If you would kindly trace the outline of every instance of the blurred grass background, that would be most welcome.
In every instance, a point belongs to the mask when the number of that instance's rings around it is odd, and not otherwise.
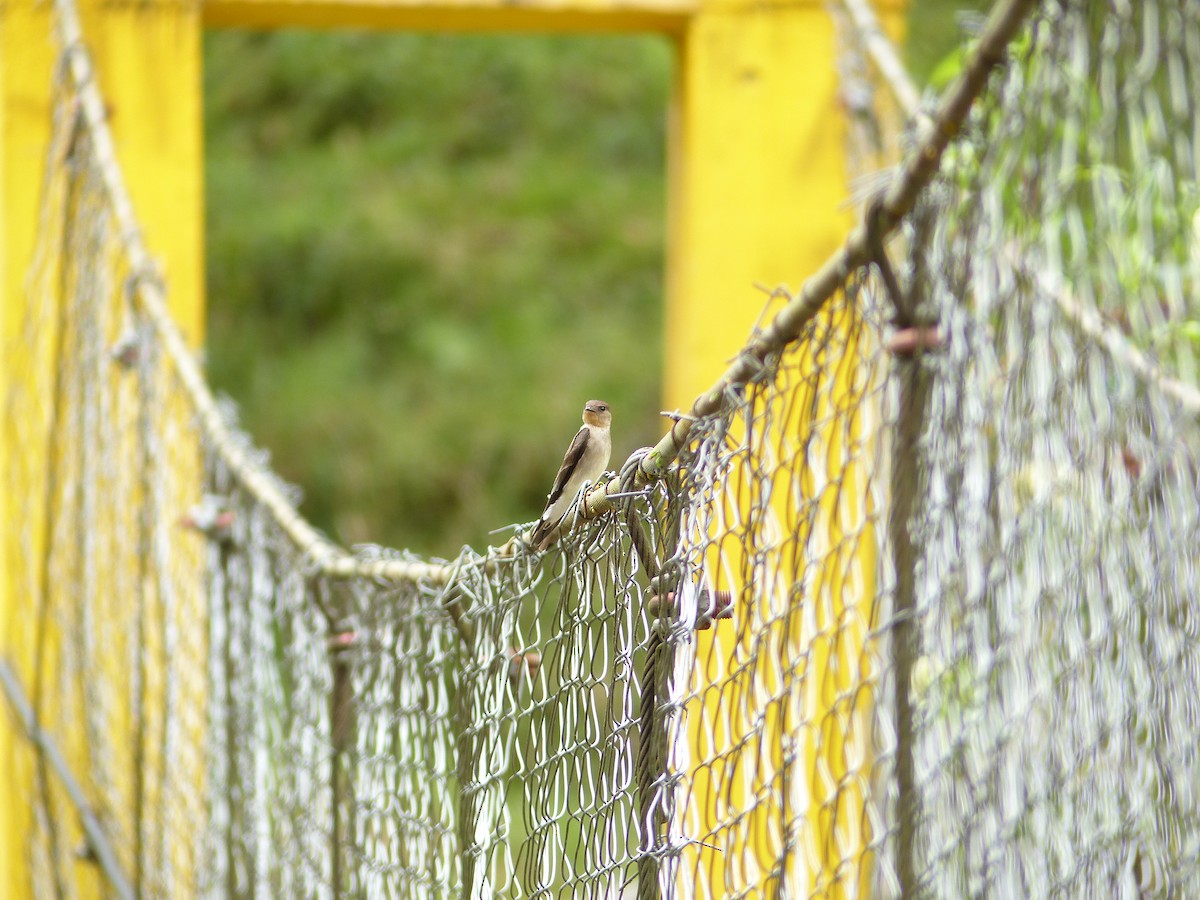
[[[585,400],[598,396],[614,404],[614,464],[660,435],[666,118],[673,47],[661,36],[581,37],[210,31],[205,39],[205,94],[208,316],[207,365],[213,384],[234,399],[255,442],[270,450],[276,470],[305,490],[304,514],[341,543],[376,542],[442,556],[498,540],[488,530],[537,516]],[[907,49],[911,70],[922,83],[961,40],[954,10],[983,8],[981,0],[914,0]]]

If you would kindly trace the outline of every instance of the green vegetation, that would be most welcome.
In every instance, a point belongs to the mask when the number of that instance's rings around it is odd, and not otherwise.
[[[587,398],[610,399],[618,413],[615,457],[656,438],[662,302],[664,123],[671,58],[664,39],[456,37],[347,33],[210,34],[206,49],[209,223],[210,369],[214,382],[237,400],[256,441],[271,449],[278,470],[305,489],[305,513],[343,542],[371,540],[449,555],[460,542],[483,546],[491,528],[536,516]]]
[[[956,61],[965,39],[973,35],[973,26],[982,23],[991,4],[988,0],[912,0],[909,11],[907,39],[904,56],[907,67],[918,84],[928,84],[937,91],[946,86],[947,76],[957,72]]]
[[[614,463],[658,437],[665,194],[665,119],[673,52],[659,37],[506,37],[226,31],[209,33],[205,49],[208,224],[209,371],[215,385],[235,398],[255,442],[269,449],[281,475],[305,489],[304,513],[343,544],[371,541],[447,556],[462,543],[484,546],[491,528],[536,516],[586,398],[601,396],[615,405]],[[954,42],[954,2],[922,0],[913,11],[913,33],[938,35],[914,52],[915,71],[926,73]]]

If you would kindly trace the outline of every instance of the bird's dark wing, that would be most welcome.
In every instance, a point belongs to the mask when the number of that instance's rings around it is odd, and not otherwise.
[[[590,438],[590,431],[585,425],[576,434],[566,452],[564,459],[547,500],[547,509],[551,506],[560,498],[571,475],[575,470],[583,457]]]

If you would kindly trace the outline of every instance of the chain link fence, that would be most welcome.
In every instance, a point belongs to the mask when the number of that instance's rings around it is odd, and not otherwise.
[[[120,230],[95,166],[93,137],[72,97],[65,95],[55,114],[36,257],[27,284],[23,340],[5,349],[6,364],[15,377],[6,400],[7,492],[15,500],[17,545],[5,560],[16,603],[6,611],[4,656],[16,670],[34,674],[20,690],[8,665],[2,669],[10,699],[28,691],[26,723],[40,749],[34,765],[14,761],[28,781],[35,825],[29,846],[38,896],[72,896],[75,874],[89,864],[103,862],[118,896],[131,896],[135,883],[146,893],[165,896],[200,867],[198,848],[186,835],[204,827],[209,815],[196,787],[206,771],[210,692],[202,543],[182,536],[179,520],[194,501],[202,460],[190,409],[175,386],[174,368],[133,304],[137,281],[123,250]],[[59,779],[66,765],[76,783],[72,792]]]
[[[545,555],[511,542],[441,562],[370,546],[345,555],[294,515],[297,498],[209,396],[156,305],[159,289],[134,252],[79,77],[64,82],[47,178],[43,232],[8,417],[22,447],[8,486],[26,499],[20,569],[29,603],[7,655],[31,659],[31,834],[37,896],[74,896],[79,858],[100,862],[117,895],[589,897],[1200,895],[1198,573],[1200,514],[1195,353],[1200,336],[1200,193],[1197,189],[1200,3],[1042,2],[1019,31],[1020,2],[998,9],[960,83],[991,81],[967,118],[967,88],[913,116],[910,162],[871,203],[845,257],[794,297],[781,293],[727,377],[584,503],[574,528]],[[843,73],[857,159],[869,164],[887,150],[875,117],[887,85],[866,66],[875,39],[849,3]],[[55,777],[51,746],[70,762],[97,827],[82,832],[75,796]],[[957,132],[931,185],[913,176]]]
[[[1196,613],[1200,512],[1195,354],[1200,320],[1200,200],[1196,188],[1200,5],[1150,2],[1103,9],[1088,3],[1049,4],[964,136],[951,163],[913,222],[910,244],[914,317],[938,323],[945,349],[900,379],[924,418],[916,465],[922,476],[910,526],[915,554],[914,614],[919,642],[913,685],[918,727],[914,752],[921,813],[916,845],[921,885],[934,894],[1189,896],[1200,892],[1196,730],[1200,681]]]

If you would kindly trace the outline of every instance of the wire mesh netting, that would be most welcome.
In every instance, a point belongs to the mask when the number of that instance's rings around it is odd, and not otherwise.
[[[1200,254],[1196,187],[1200,5],[1150,2],[1103,10],[1089,3],[1050,4],[980,114],[914,228],[912,303],[944,331],[946,349],[906,383],[926,411],[918,467],[924,474],[911,530],[917,551],[914,602],[920,649],[913,689],[918,713],[915,772],[921,810],[917,850],[922,882],[934,894],[991,892],[1042,895],[1064,891],[1189,896],[1200,891],[1197,819],[1197,667],[1198,449],[1195,358]]]
[[[207,767],[206,736],[209,732],[206,617],[202,543],[181,538],[177,521],[194,501],[201,459],[191,415],[173,382],[173,369],[132,305],[133,280],[107,196],[95,173],[92,138],[69,101],[56,110],[37,255],[30,274],[22,342],[6,349],[6,360],[16,377],[6,402],[6,442],[11,452],[5,488],[19,505],[19,544],[6,560],[19,601],[6,614],[4,656],[34,675],[28,691],[38,719],[73,765],[93,812],[119,854],[124,872],[151,893],[164,894],[201,864],[194,842],[180,839],[207,822],[206,806],[194,786]],[[39,896],[67,896],[74,859],[96,861],[72,801],[42,754],[29,774],[37,828],[29,848]]]
[[[19,449],[8,487],[24,500],[19,584],[30,598],[4,651],[33,673],[30,849],[37,896],[75,895],[79,860],[113,849],[114,893],[221,896],[895,896],[1200,895],[1197,590],[1200,520],[1195,349],[1200,332],[1196,98],[1200,96],[1200,3],[1040,3],[929,186],[903,221],[893,257],[853,267],[784,347],[742,357],[745,374],[677,421],[684,439],[670,467],[655,468],[660,448],[635,453],[598,504],[547,554],[510,543],[433,562],[374,546],[346,555],[309,534],[289,510],[299,498],[269,472],[266,458],[207,405],[146,294],[150,274],[130,259],[103,143],[65,80],[49,159],[41,237],[7,416]],[[858,29],[845,28],[844,73],[858,159],[887,152]],[[84,837],[73,801],[47,763],[51,742],[68,758],[102,834]],[[920,116],[912,142],[946,125]]]

